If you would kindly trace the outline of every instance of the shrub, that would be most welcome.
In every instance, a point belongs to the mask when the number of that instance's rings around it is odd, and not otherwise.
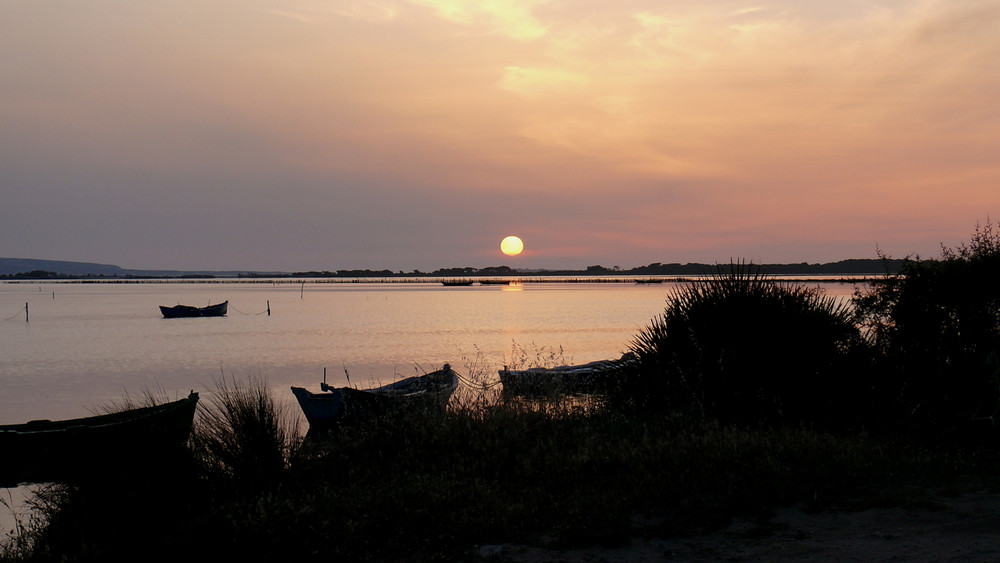
[[[991,426],[1000,404],[1000,388],[996,358],[1000,344],[1000,234],[988,220],[985,226],[977,225],[970,242],[952,249],[943,247],[940,260],[907,259],[900,273],[888,276],[854,296],[858,314],[879,354],[884,377],[879,388],[883,403],[905,424],[915,430],[945,434],[979,419]]]
[[[665,407],[727,421],[750,422],[804,421],[844,424],[847,417],[857,417],[864,395],[860,390],[864,372],[854,360],[864,357],[863,344],[849,305],[823,295],[818,288],[775,282],[753,264],[737,263],[707,279],[677,288],[669,294],[666,309],[634,338],[629,348],[640,359],[637,372],[623,390],[633,403],[648,407]]]

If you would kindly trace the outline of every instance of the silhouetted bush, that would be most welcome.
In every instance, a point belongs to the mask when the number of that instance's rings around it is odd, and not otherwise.
[[[638,370],[624,384],[623,395],[637,406],[681,411],[726,421],[747,422],[803,422],[843,425],[861,418],[866,407],[864,342],[854,322],[850,305],[823,295],[818,288],[775,282],[751,264],[732,264],[709,279],[678,287],[668,296],[666,309],[634,338],[629,348],[639,359]]]
[[[215,391],[207,405],[199,405],[200,418],[193,430],[191,440],[194,452],[206,473],[221,477],[217,482],[229,481],[254,493],[258,487],[266,487],[278,480],[286,469],[298,440],[298,420],[294,413],[288,412],[278,404],[268,389],[265,381],[250,377],[245,384],[238,381],[227,382],[224,378],[217,381]]]
[[[897,418],[897,424],[923,433],[946,434],[956,431],[972,431],[977,424],[991,428],[1000,403],[1000,387],[997,354],[1000,349],[1000,236],[988,220],[985,226],[977,225],[969,243],[953,249],[943,247],[941,260],[908,260],[899,274],[891,274],[855,296],[856,311],[880,357],[879,401],[886,411]]]

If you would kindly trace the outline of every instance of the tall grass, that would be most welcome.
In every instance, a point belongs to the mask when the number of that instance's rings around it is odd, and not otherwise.
[[[620,545],[636,534],[684,534],[720,526],[733,514],[761,511],[796,500],[829,504],[922,480],[944,483],[952,459],[911,445],[883,441],[863,435],[835,435],[802,428],[755,429],[649,414],[624,415],[608,410],[577,411],[553,407],[547,413],[518,402],[502,402],[474,411],[459,409],[431,421],[350,428],[304,449],[302,458],[291,468],[292,482],[288,497],[309,503],[307,516],[284,512],[288,528],[309,527],[308,537],[296,537],[296,549],[314,550],[351,559],[392,560],[403,556],[461,558],[476,544],[503,542],[603,543]],[[632,525],[638,515],[648,515],[649,528]]]
[[[835,435],[804,428],[755,429],[646,412],[626,412],[604,408],[580,410],[570,401],[555,400],[548,405],[486,396],[452,404],[448,411],[392,412],[363,424],[345,426],[319,440],[298,444],[261,380],[218,382],[216,397],[198,418],[194,447],[201,461],[188,472],[163,472],[114,482],[50,488],[43,494],[45,522],[0,553],[0,561],[73,561],[178,560],[196,552],[201,558],[229,560],[471,560],[477,544],[515,541],[559,545],[597,542],[622,546],[632,535],[669,535],[691,533],[723,525],[728,517],[796,501],[834,503],[913,482],[948,483],[948,474],[973,465],[967,458],[858,434]],[[492,368],[482,362],[481,373],[463,375],[467,381],[486,380]]]
[[[191,441],[197,459],[206,473],[247,486],[262,486],[278,480],[287,467],[298,442],[299,434],[297,413],[289,412],[276,402],[262,378],[251,376],[244,382],[223,377],[215,381],[215,388],[207,404],[199,405],[199,421],[193,429]]]

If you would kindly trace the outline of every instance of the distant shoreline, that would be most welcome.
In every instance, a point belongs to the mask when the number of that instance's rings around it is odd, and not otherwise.
[[[37,280],[52,279],[117,280],[178,279],[182,280],[227,279],[311,279],[338,280],[349,284],[359,280],[379,282],[383,280],[434,281],[441,279],[492,279],[503,278],[530,281],[553,278],[580,278],[592,283],[614,283],[617,279],[642,277],[657,280],[675,278],[681,281],[713,274],[726,268],[728,264],[680,263],[654,263],[629,269],[611,268],[595,265],[582,270],[515,269],[508,266],[441,268],[431,272],[358,269],[282,272],[143,270],[125,269],[115,265],[13,258],[0,258],[0,280]],[[900,272],[905,261],[897,259],[850,259],[828,263],[762,264],[744,263],[753,266],[769,277],[789,277],[799,279],[804,276],[840,277],[847,279],[867,278]]]
[[[180,278],[176,277],[122,278],[105,277],[101,278],[42,278],[0,279],[0,283],[19,284],[49,283],[54,284],[261,284],[284,285],[315,284],[426,284],[451,285],[460,280],[466,280],[472,283],[461,287],[480,285],[558,284],[633,284],[638,286],[677,283],[690,283],[707,279],[711,276],[602,276],[588,277],[532,275],[510,277],[484,277],[480,276],[460,277],[396,277],[386,278],[366,277],[354,278],[272,277],[246,278],[218,277]],[[801,274],[803,275],[767,276],[770,280],[780,283],[842,283],[847,284],[870,283],[879,279],[884,275],[836,276]]]

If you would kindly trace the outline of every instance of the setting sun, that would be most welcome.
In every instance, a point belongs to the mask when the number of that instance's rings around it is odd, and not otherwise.
[[[511,256],[515,256],[521,253],[524,246],[522,240],[516,236],[507,236],[501,241],[500,246],[501,251],[506,255]]]

